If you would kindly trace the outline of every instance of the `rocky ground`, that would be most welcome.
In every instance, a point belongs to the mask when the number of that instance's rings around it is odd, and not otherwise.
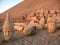
[[[60,30],[56,29],[58,30],[54,33],[48,33],[48,31],[46,30],[38,30],[36,34],[37,35],[30,36],[20,37],[22,36],[18,37],[19,33],[18,35],[19,32],[15,32],[15,36],[16,36],[12,41],[6,42],[2,42],[0,45],[60,45]]]

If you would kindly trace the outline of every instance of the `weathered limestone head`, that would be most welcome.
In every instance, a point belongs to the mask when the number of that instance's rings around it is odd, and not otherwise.
[[[3,32],[4,38],[7,42],[10,38],[11,39],[13,31],[13,25],[10,17],[8,13],[7,12],[7,16],[3,26]]]

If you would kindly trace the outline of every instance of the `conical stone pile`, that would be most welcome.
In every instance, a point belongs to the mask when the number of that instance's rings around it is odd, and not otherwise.
[[[7,16],[3,26],[3,30],[4,40],[8,41],[9,40],[12,38],[13,32],[13,25],[9,15],[8,14],[7,12]]]

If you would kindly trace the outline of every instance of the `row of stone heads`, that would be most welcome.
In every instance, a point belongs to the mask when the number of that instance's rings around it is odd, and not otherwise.
[[[52,15],[50,16],[54,15],[59,16],[60,15],[60,11],[58,10],[37,10],[32,12],[28,14],[27,14],[24,16],[22,17],[26,17],[29,16],[27,17],[31,16],[29,17],[33,16],[37,16],[42,15],[46,16],[49,15],[47,16]]]
[[[26,15],[22,15],[24,16],[21,18],[26,19],[28,20],[32,18],[30,17],[34,17],[34,16],[38,18],[44,17],[47,18],[50,16],[55,18],[57,16],[59,19],[60,15],[60,11],[58,10],[38,10],[34,11]]]

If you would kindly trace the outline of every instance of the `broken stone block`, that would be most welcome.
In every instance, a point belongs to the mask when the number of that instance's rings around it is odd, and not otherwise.
[[[42,30],[44,28],[42,26],[38,25],[36,25],[36,30]]]
[[[60,23],[60,14],[57,14],[56,19],[56,23]]]
[[[17,31],[22,31],[23,29],[26,25],[25,23],[14,23],[15,25],[14,24],[14,29]]]
[[[31,19],[29,15],[28,16],[26,19],[28,21]]]
[[[59,23],[57,24],[56,25],[56,29],[60,29],[60,23]]]
[[[48,14],[48,10],[44,10],[45,17],[47,17]]]
[[[32,19],[31,20],[35,21],[36,20],[38,19],[34,16],[30,18]]]
[[[45,22],[45,20],[43,16],[41,14],[39,24],[41,28],[44,28]]]
[[[14,29],[18,31],[22,31],[23,27],[21,26],[14,26]]]
[[[55,32],[55,26],[54,19],[52,17],[48,17],[47,22],[47,29],[49,33],[51,33]]]
[[[25,28],[24,26],[23,34],[26,35],[30,35],[32,31],[34,33],[33,31],[35,26],[37,25],[33,22],[35,21],[30,21],[30,22]]]
[[[55,14],[55,10],[50,10],[50,15],[51,13]]]
[[[55,14],[59,14],[60,12],[59,10],[55,10]]]
[[[55,23],[56,25],[56,29],[60,28],[60,14],[57,14]]]
[[[41,17],[40,22],[39,24],[43,26],[44,26],[45,22],[45,20],[46,19],[42,18]]]
[[[51,33],[56,32],[54,31],[55,29],[55,25],[53,23],[49,23],[48,28],[48,32]]]
[[[23,34],[26,35],[31,35],[32,31],[34,33],[33,31],[35,26],[29,25],[30,26],[26,26],[23,31]]]

